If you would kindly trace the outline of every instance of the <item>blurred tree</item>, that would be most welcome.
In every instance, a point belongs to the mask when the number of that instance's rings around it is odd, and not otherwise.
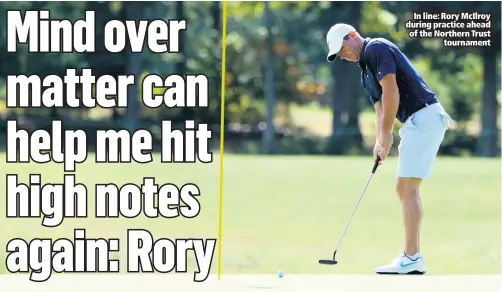
[[[274,42],[274,38],[272,30],[272,14],[269,5],[269,1],[264,2],[265,7],[263,16],[267,33],[266,40],[267,47],[265,67],[266,72],[264,80],[265,86],[266,112],[266,119],[265,123],[266,127],[263,133],[262,150],[263,154],[270,154],[273,150],[274,137],[275,133],[274,120],[275,98],[275,88],[276,90],[275,81]]]
[[[483,59],[483,82],[482,99],[481,122],[481,130],[478,150],[478,154],[483,157],[494,157],[500,154],[500,149],[498,144],[499,140],[499,130],[497,126],[497,119],[500,108],[497,98],[497,88],[500,88],[500,69],[497,68],[497,63],[500,62],[501,38],[501,2],[484,2],[482,8],[476,7],[475,11],[473,6],[471,11],[490,13],[492,18],[491,39],[492,45],[489,47],[480,48],[480,53]]]
[[[332,93],[333,125],[332,135],[327,149],[327,153],[332,154],[344,154],[353,149],[360,151],[363,146],[361,132],[359,126],[359,119],[361,90],[359,74],[359,70],[357,66],[346,61],[338,60],[333,65],[331,71],[334,77],[334,81]],[[327,30],[333,25],[338,22],[349,23],[358,31],[360,26],[362,2],[330,2],[329,8],[324,11],[321,17],[325,22]]]
[[[186,44],[186,38],[184,33],[181,33],[179,40],[179,50],[178,59],[175,64],[175,70],[176,74],[183,76],[188,73],[187,70],[187,65],[188,53],[186,49],[185,50]],[[196,118],[196,112],[194,108],[185,107],[181,109],[181,113],[176,122],[181,122],[186,119],[195,120]],[[180,19],[185,19],[188,17],[185,13],[185,3],[182,1],[175,1],[176,13],[176,18],[182,20]]]
[[[222,70],[221,66],[222,60],[222,49],[221,44],[222,32],[221,21],[223,16],[221,12],[221,2],[215,0],[211,5],[212,27],[211,35],[213,43],[212,46],[212,55],[215,61],[216,60],[215,65],[217,69],[214,76],[211,78],[213,86],[210,86],[210,91],[213,93],[209,96],[215,99],[219,99],[218,106],[209,109],[210,115],[215,117],[214,124],[219,124],[221,120],[221,74],[216,74]],[[225,114],[225,119],[224,124],[228,121]],[[219,117],[218,121],[215,120]]]
[[[126,51],[119,53],[112,53],[107,50],[106,49],[104,44],[105,40],[104,28],[106,23],[114,19],[125,20],[127,17],[126,10],[122,4],[122,2],[116,2],[92,1],[86,3],[85,9],[95,11],[95,27],[96,29],[94,34],[95,38],[95,51],[91,53],[87,53],[83,55],[87,66],[92,69],[94,75],[99,76],[107,74],[113,76],[117,76],[126,74],[126,69],[124,65],[127,59]],[[112,119],[118,121],[121,116],[120,110],[117,108],[112,108]]]
[[[139,92],[138,89],[141,81],[140,78],[142,70],[141,57],[140,53],[133,53],[130,44],[126,50],[126,66],[125,70],[127,75],[131,75],[135,76],[135,83],[128,87],[128,106],[124,115],[123,120],[124,127],[131,133],[135,132],[138,127],[138,123],[140,107],[140,103],[138,97]],[[143,10],[145,7],[142,2],[134,1],[127,1],[122,4],[127,20],[133,20],[137,23],[144,18]]]
[[[400,20],[395,24],[404,28],[404,23],[412,18],[412,13],[424,11],[431,13],[439,13],[443,12],[450,13],[489,13],[491,17],[491,47],[456,48],[443,46],[441,39],[423,40],[419,38],[406,38],[403,48],[413,56],[422,55],[431,59],[432,68],[438,71],[443,75],[454,75],[463,70],[463,62],[457,61],[463,56],[470,53],[475,53],[482,57],[483,75],[482,90],[474,96],[466,96],[454,88],[450,97],[455,110],[454,116],[465,119],[469,119],[475,107],[477,96],[481,96],[482,104],[480,115],[481,119],[481,129],[478,147],[478,155],[486,157],[491,157],[499,155],[497,119],[500,106],[497,100],[497,88],[500,88],[500,77],[497,65],[500,61],[501,37],[501,3],[488,1],[484,2],[459,2],[454,5],[445,1],[430,2],[382,2],[383,7],[396,14]],[[450,85],[453,87],[458,86],[458,81]],[[464,82],[472,82],[471,79]]]
[[[395,42],[409,57],[461,126],[461,131],[450,131],[448,135],[467,136],[479,117],[482,123],[480,136],[463,141],[478,141],[477,154],[484,156],[492,156],[498,153],[497,123],[499,107],[496,97],[500,89],[500,2],[469,2],[453,5],[449,2],[306,2],[275,2],[267,4],[273,12],[273,24],[268,27],[262,20],[266,5],[262,2],[232,2],[228,4],[227,60],[225,124],[238,123],[251,125],[251,129],[258,129],[259,123],[269,122],[271,115],[267,117],[268,81],[267,72],[273,71],[275,97],[272,112],[277,132],[293,130],[296,148],[318,153],[325,143],[314,142],[316,138],[294,125],[297,115],[291,115],[294,103],[303,104],[330,105],[333,112],[333,129],[326,152],[344,154],[363,147],[361,131],[370,132],[375,129],[360,129],[368,126],[366,122],[359,124],[361,109],[372,109],[360,85],[357,65],[342,61],[332,64],[326,62],[325,33],[335,22],[346,22],[356,26],[363,36],[385,37]],[[148,74],[154,73],[163,76],[171,74],[204,74],[210,79],[209,108],[188,110],[159,108],[150,109],[139,103],[137,109],[132,108],[125,112],[130,117],[136,117],[140,123],[157,122],[165,118],[181,124],[186,119],[192,118],[215,125],[220,123],[221,33],[221,11],[219,2],[141,2],[141,13],[145,19],[166,19],[184,18],[188,21],[187,31],[182,34],[182,54],[155,54],[146,50],[141,54],[131,55],[125,50],[121,53],[108,53],[104,47],[104,24],[111,19],[125,20],[134,16],[127,12],[128,3],[119,1],[69,2],[5,2],[0,2],[0,37],[6,38],[6,10],[49,9],[52,17],[74,20],[83,16],[86,9],[95,11],[95,36],[96,52],[83,54],[29,54],[26,45],[20,45],[17,53],[6,53],[6,42],[0,42],[0,80],[8,74],[36,74],[42,77],[52,74],[64,74],[67,68],[92,68],[94,75],[108,74],[116,76],[134,72],[140,80]],[[447,48],[437,39],[411,39],[404,25],[414,11],[461,12],[491,12],[492,48]],[[99,119],[113,117],[120,123],[124,110],[66,109],[61,110],[27,109],[15,110],[20,113],[47,117],[87,119],[90,114]],[[470,150],[474,146],[450,139],[455,146],[448,145],[449,153],[461,153],[458,147]],[[260,133],[253,136],[256,144],[264,142],[265,136]],[[131,88],[131,105],[142,96],[133,97],[136,89]],[[5,96],[5,85],[0,95],[0,107]],[[276,140],[277,151],[281,151],[283,142]],[[154,92],[161,95],[165,89],[157,87]],[[271,46],[274,58],[269,59]],[[235,127],[230,128],[246,129],[245,125]],[[272,46],[268,37],[273,34]]]

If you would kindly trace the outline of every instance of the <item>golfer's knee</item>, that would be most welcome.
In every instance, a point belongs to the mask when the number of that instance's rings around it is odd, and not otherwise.
[[[411,178],[398,178],[397,182],[396,183],[396,191],[400,198],[402,199],[412,197],[418,197],[419,193],[419,189],[420,181],[419,179]]]

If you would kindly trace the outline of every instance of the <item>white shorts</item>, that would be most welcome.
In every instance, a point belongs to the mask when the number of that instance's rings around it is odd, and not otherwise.
[[[397,177],[410,177],[424,179],[428,177],[430,173],[446,131],[453,122],[440,103],[436,103],[425,107],[412,115],[408,118],[399,131],[400,141],[398,148],[399,152]]]

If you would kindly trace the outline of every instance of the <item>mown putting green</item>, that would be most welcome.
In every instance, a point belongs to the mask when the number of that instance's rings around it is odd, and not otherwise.
[[[274,273],[281,268],[287,273],[343,273],[372,274],[375,266],[388,263],[402,248],[402,227],[400,203],[394,191],[396,159],[391,157],[377,171],[368,188],[337,255],[338,266],[321,266],[317,259],[330,257],[373,166],[372,157],[254,156],[225,155],[225,160],[222,259],[222,273]],[[147,164],[94,164],[94,156],[89,155],[88,162],[77,166],[76,181],[87,185],[89,202],[87,219],[65,219],[60,227],[52,228],[41,227],[41,219],[6,219],[5,213],[0,216],[1,235],[0,242],[5,247],[10,238],[65,237],[72,238],[74,228],[85,228],[89,237],[116,237],[121,239],[121,252],[117,255],[121,260],[121,272],[126,271],[127,266],[125,257],[127,228],[148,229],[154,237],[179,238],[216,238],[218,230],[219,157],[214,155],[212,164],[162,164],[158,162]],[[500,274],[501,224],[500,159],[446,158],[440,157],[437,161],[430,179],[424,182],[421,190],[424,212],[421,250],[430,274]],[[201,213],[194,219],[150,219],[143,216],[133,219],[94,219],[94,184],[112,182],[120,186],[129,183],[141,183],[143,177],[155,177],[157,184],[173,183],[181,187],[184,183],[195,183],[200,189]],[[58,164],[5,164],[1,165],[4,173],[18,174],[24,183],[30,173],[41,173],[43,183],[63,181],[63,166]],[[190,257],[187,270],[191,273],[197,267]],[[215,252],[212,269],[213,274],[217,271],[217,253]],[[7,190],[4,175],[0,181],[0,189]],[[5,199],[0,202],[1,213],[6,211]],[[1,273],[7,273],[3,259]],[[1,249],[0,256],[5,259],[5,248]],[[5,154],[1,154],[0,159],[5,161]]]

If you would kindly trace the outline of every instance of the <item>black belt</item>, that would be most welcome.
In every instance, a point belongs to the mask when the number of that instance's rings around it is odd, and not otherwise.
[[[421,105],[415,112],[416,112],[426,107],[427,106],[432,105],[438,103],[438,100],[436,99],[432,100],[434,101],[428,102],[427,102]]]

